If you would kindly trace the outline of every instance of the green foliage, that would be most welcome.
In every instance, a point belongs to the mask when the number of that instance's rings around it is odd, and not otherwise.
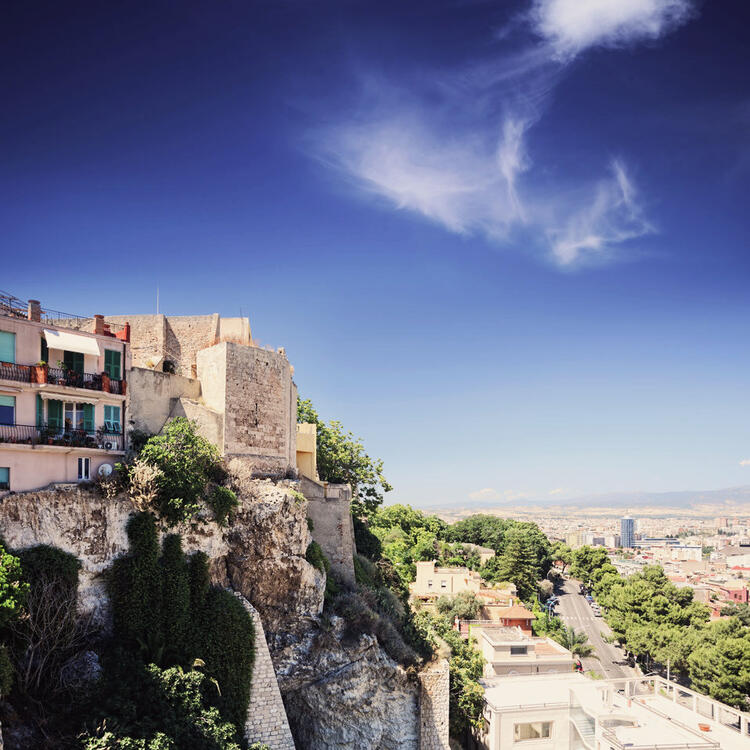
[[[311,401],[298,399],[298,422],[316,424],[317,469],[321,480],[336,483],[347,483],[351,485],[353,494],[351,506],[354,517],[371,515],[382,503],[384,494],[392,489],[383,474],[383,462],[379,459],[373,459],[366,453],[362,444],[351,432],[346,432],[340,422],[332,421],[327,424],[320,419]]]
[[[363,555],[372,560],[379,560],[382,555],[382,546],[379,539],[370,529],[367,522],[353,515],[353,523],[356,549]]]
[[[217,708],[223,718],[242,726],[249,699],[254,657],[254,629],[252,620],[237,597],[226,591],[209,587],[208,557],[202,553],[196,553],[186,562],[179,535],[166,535],[160,559],[154,516],[147,512],[132,516],[127,527],[131,548],[128,555],[115,561],[108,578],[116,637],[125,649],[138,654],[144,663],[153,662],[161,666],[190,666],[196,658],[201,659],[210,681],[205,689],[209,703]]]
[[[131,451],[135,453],[136,455],[140,453],[148,441],[153,437],[153,433],[138,429],[133,429],[129,431],[129,443]]]
[[[129,519],[126,530],[130,544],[129,554],[114,561],[108,576],[109,592],[113,610],[113,621],[115,633],[125,646],[141,650],[144,660],[161,663],[165,643],[162,627],[163,622],[162,607],[163,596],[162,573],[159,561],[158,536],[154,516],[145,512],[134,515]]]
[[[573,562],[573,550],[568,545],[563,542],[556,542],[552,547],[550,553],[553,562],[561,563],[563,574],[566,568]]]
[[[19,559],[5,550],[3,546],[0,546],[0,628],[4,628],[17,618],[20,613],[25,602],[28,591],[28,583],[24,581],[21,564]]]
[[[236,726],[221,719],[219,710],[206,704],[205,695],[211,688],[208,678],[198,670],[185,671],[179,666],[161,669],[155,665],[141,664],[121,652],[117,656],[119,664],[113,660],[107,667],[108,678],[98,692],[96,700],[97,728],[81,736],[80,747],[84,750],[241,750],[236,740]]]
[[[587,546],[583,546],[574,552],[570,573],[571,576],[583,582],[587,587],[591,587],[595,581],[594,576],[596,572],[606,565],[610,565],[608,556],[606,550],[600,547],[595,548]]]
[[[146,443],[140,453],[141,460],[158,469],[162,475],[159,480],[157,506],[160,515],[171,525],[193,518],[199,511],[209,482],[217,477],[222,471],[220,454],[214,445],[197,434],[194,423],[184,418],[177,418],[168,423],[161,434],[150,438]]]
[[[463,591],[454,596],[441,596],[436,603],[436,608],[441,615],[447,618],[450,622],[454,622],[456,617],[462,620],[472,620],[477,619],[480,607],[480,603],[475,594],[470,591]]]
[[[207,495],[206,500],[209,507],[213,510],[216,521],[219,526],[223,526],[227,525],[230,515],[239,504],[236,494],[229,488],[219,485],[215,485]]]
[[[306,550],[306,561],[326,575],[330,572],[330,564],[318,543],[314,541],[311,541]]]
[[[734,603],[723,606],[720,612],[721,616],[736,617],[744,626],[750,626],[750,605],[743,603]]]
[[[539,575],[539,564],[535,554],[534,545],[528,534],[519,529],[510,529],[505,535],[504,548],[501,554],[489,560],[480,572],[483,577],[491,581],[509,581],[515,584],[519,597],[526,602],[535,597]]]

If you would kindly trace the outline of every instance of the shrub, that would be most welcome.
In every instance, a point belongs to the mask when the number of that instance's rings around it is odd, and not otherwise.
[[[197,434],[194,423],[184,418],[177,418],[167,424],[162,434],[149,439],[139,455],[142,460],[160,470],[162,475],[158,483],[159,490],[156,502],[161,517],[171,524],[192,518],[198,513],[208,482],[222,474],[220,454],[214,445]]]
[[[130,545],[130,554],[114,561],[108,578],[115,633],[127,647],[141,649],[145,658],[160,663],[164,645],[161,629],[162,619],[162,577],[158,559],[159,551],[156,524],[152,514],[144,512],[130,517],[126,529]]]
[[[133,463],[128,466],[128,490],[130,499],[139,511],[145,511],[154,508],[160,492],[160,486],[164,479],[163,473],[159,468],[148,463],[141,458],[137,458]]]
[[[187,657],[185,651],[190,607],[190,590],[188,572],[180,536],[175,534],[170,534],[164,538],[162,546],[162,596],[164,641],[170,657],[179,662]]]
[[[138,429],[132,429],[129,433],[129,442],[130,448],[136,455],[139,454],[148,441],[153,437],[153,433]]]
[[[215,485],[207,496],[207,503],[214,513],[215,519],[219,526],[225,526],[231,513],[239,504],[236,494],[230,489],[219,485]]]
[[[11,555],[0,545],[0,628],[4,627],[17,618],[25,602],[29,586],[23,579],[21,564],[18,557]]]
[[[379,560],[382,554],[382,544],[379,538],[370,531],[368,524],[360,518],[352,516],[354,531],[356,548],[358,552],[372,560]]]
[[[235,739],[236,727],[222,719],[217,709],[206,704],[204,694],[208,681],[207,676],[196,670],[185,671],[180,667],[161,669],[155,665],[139,665],[119,654],[120,665],[110,664],[109,676],[97,701],[98,727],[81,738],[81,747],[85,750],[181,750],[189,748],[219,750],[241,750]]]
[[[40,699],[46,698],[64,690],[61,674],[64,663],[86,643],[91,631],[90,619],[79,621],[77,606],[78,576],[80,562],[71,554],[47,545],[39,545],[19,552],[19,557],[29,586],[26,601],[24,616],[11,624],[12,635],[9,654],[13,664],[17,685],[23,694]]]
[[[309,563],[325,574],[327,574],[330,570],[330,564],[318,543],[314,541],[311,541],[307,548],[305,557],[308,563]]]

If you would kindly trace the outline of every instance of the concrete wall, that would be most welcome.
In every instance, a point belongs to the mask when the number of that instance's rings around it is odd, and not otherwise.
[[[428,665],[419,675],[420,681],[420,750],[449,750],[449,663],[444,658]]]
[[[173,415],[175,404],[180,398],[199,399],[202,387],[198,381],[177,375],[173,375],[145,368],[135,367],[129,373],[127,420],[129,427],[155,434],[160,432],[168,418]]]
[[[196,423],[198,434],[216,446],[221,446],[223,442],[223,415],[193,400],[181,397],[176,403],[172,411],[171,417],[184,417]]]
[[[308,423],[296,424],[296,465],[298,470],[301,475],[318,480],[316,456],[316,425]]]
[[[252,618],[255,630],[255,656],[250,698],[245,726],[245,738],[249,744],[260,742],[267,744],[273,750],[296,750],[266,640],[262,623],[257,611],[241,594],[235,593]]]
[[[312,537],[321,547],[331,564],[332,570],[347,583],[354,584],[355,580],[353,562],[353,556],[356,552],[350,507],[351,491],[349,485],[328,485],[303,476],[300,480],[300,490],[308,501],[308,516],[313,523]]]

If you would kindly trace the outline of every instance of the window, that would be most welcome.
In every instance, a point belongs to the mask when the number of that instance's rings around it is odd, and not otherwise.
[[[111,379],[117,380],[121,380],[121,352],[114,350],[105,349],[104,354],[104,371],[108,374]]]
[[[527,655],[527,646],[512,646],[511,644],[510,651],[510,655]]]
[[[77,430],[89,433],[94,432],[94,409],[93,404],[85,404],[73,402],[66,402],[64,405],[64,427],[65,431]],[[50,401],[50,408],[53,403]],[[50,417],[50,427],[52,422]]]
[[[121,433],[120,420],[120,406],[104,405],[104,431],[112,433]]]
[[[529,723],[514,724],[514,742],[527,740],[542,739],[547,739],[551,737],[551,732],[552,722],[533,722]]]
[[[447,582],[446,580],[442,580],[441,583],[441,588],[445,589],[446,587],[447,589]]]
[[[63,359],[66,370],[73,371],[83,375],[84,370],[84,354],[78,352],[63,351]]]
[[[50,431],[61,431],[63,428],[63,402],[61,401],[51,399],[47,401],[47,423]]]
[[[88,480],[90,477],[90,458],[86,457],[78,457],[78,481]]]
[[[433,586],[433,581],[431,580],[429,580],[427,586],[428,584],[428,588],[432,588]]]
[[[10,332],[0,331],[0,361],[12,363],[15,363],[15,334]]]
[[[0,467],[0,490],[10,490],[10,468],[6,467]]]
[[[41,354],[40,361],[44,362],[49,363],[49,352],[48,345],[46,340],[43,335],[40,340],[41,340]]]
[[[5,425],[15,425],[15,409],[16,399],[12,396],[6,396],[0,395],[0,424]]]

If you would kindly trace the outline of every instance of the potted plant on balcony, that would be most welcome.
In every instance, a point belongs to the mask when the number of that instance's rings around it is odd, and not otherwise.
[[[48,383],[48,366],[46,361],[40,360],[32,367],[32,382],[39,383]]]

